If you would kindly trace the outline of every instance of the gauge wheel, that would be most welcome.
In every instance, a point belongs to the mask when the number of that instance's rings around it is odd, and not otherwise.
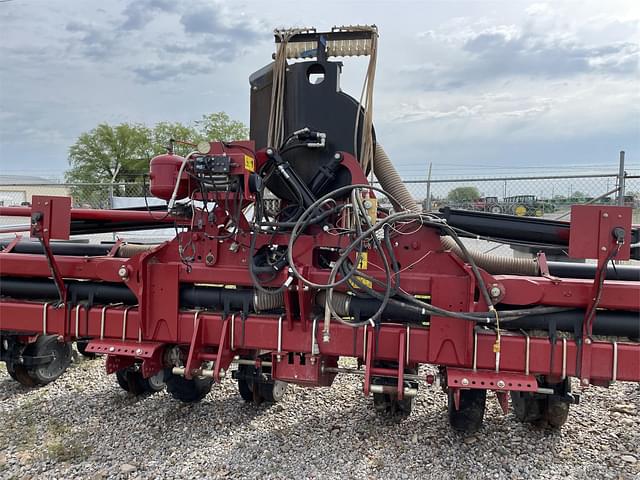
[[[90,340],[86,339],[82,339],[84,340],[77,340],[76,343],[76,348],[79,353],[85,357],[88,358],[92,359],[97,357],[97,355],[93,352],[87,352],[86,350]]]
[[[116,371],[116,380],[120,387],[126,391],[134,395],[140,395],[150,393],[155,393],[161,391],[165,388],[165,383],[164,379],[165,375],[165,371],[161,370],[150,377],[144,378],[139,367],[133,366]]]
[[[373,393],[373,403],[375,410],[378,415],[393,419],[399,420],[410,416],[415,402],[415,397],[406,397],[401,400],[398,399],[397,394],[379,393]],[[371,381],[371,385],[380,385],[397,386],[397,379],[381,377],[373,377]],[[379,366],[390,368],[397,368],[397,363],[393,362],[379,362]],[[407,381],[405,379],[404,386],[410,388],[418,388],[417,382]],[[404,373],[411,374],[417,374],[417,369],[407,368]]]
[[[41,335],[35,342],[28,345],[24,352],[24,356],[39,357],[43,357],[52,356],[52,360],[48,363],[34,366],[26,367],[26,371],[37,385],[45,385],[54,381],[62,375],[70,365],[72,356],[71,342],[59,342],[57,335]]]
[[[14,365],[8,362],[6,366],[7,366],[7,371],[10,377],[22,385],[26,387],[33,387],[37,385],[35,381],[28,373],[26,368],[22,365]]]
[[[187,379],[180,375],[173,374],[171,369],[165,369],[165,380],[168,393],[175,399],[187,403],[195,403],[200,401],[205,398],[207,394],[211,391],[213,384],[213,379],[206,377],[196,377],[191,379]]]
[[[256,368],[248,365],[240,365],[238,368],[238,376],[237,380],[239,393],[242,399],[247,402],[252,402],[259,405],[263,402],[274,403],[281,401],[285,394],[288,386],[287,382],[276,380],[267,380],[257,383],[252,380],[253,375],[249,374]]]
[[[542,386],[554,388],[555,395],[541,395],[528,392],[510,392],[512,406],[515,418],[519,421],[525,423],[529,423],[541,428],[558,429],[564,425],[568,418],[570,403],[561,397],[571,392],[571,388],[568,379],[558,384],[548,385],[544,381],[540,382]]]
[[[458,409],[455,408],[454,393],[453,389],[448,389],[448,410],[449,422],[453,429],[462,433],[473,433],[479,430],[482,426],[485,409],[486,399],[486,390],[476,389],[460,390],[460,400]]]

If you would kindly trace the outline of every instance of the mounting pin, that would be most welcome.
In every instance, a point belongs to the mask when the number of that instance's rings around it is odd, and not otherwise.
[[[119,268],[118,273],[118,274],[123,281],[128,279],[128,271],[125,265],[123,265]]]
[[[469,385],[469,380],[467,378],[464,378],[461,380],[461,384],[465,386]]]
[[[503,380],[498,380],[496,384],[498,388],[504,388],[506,384]]]

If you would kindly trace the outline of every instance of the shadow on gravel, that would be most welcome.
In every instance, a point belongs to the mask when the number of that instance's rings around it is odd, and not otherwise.
[[[26,387],[22,385],[16,381],[7,376],[4,380],[0,381],[0,400],[6,400],[17,394],[25,394],[30,392],[36,390],[36,388],[30,387]]]

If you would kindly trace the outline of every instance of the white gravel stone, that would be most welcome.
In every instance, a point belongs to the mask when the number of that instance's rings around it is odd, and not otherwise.
[[[493,394],[489,394],[484,428],[473,436],[457,435],[448,426],[445,395],[439,389],[422,385],[412,415],[400,423],[377,417],[370,400],[361,396],[361,377],[338,376],[332,388],[306,389],[292,385],[281,404],[255,406],[242,402],[233,379],[225,378],[200,404],[183,405],[164,392],[135,399],[117,386],[115,378],[104,373],[104,360],[79,359],[57,382],[38,389],[26,389],[10,379],[4,368],[0,367],[0,478],[81,479],[231,478],[236,479],[274,478],[278,479],[339,478],[350,479],[389,478],[393,479],[494,478],[634,479],[640,477],[640,419],[636,408],[618,408],[626,413],[616,412],[614,406],[640,406],[640,387],[636,384],[618,383],[607,389],[591,387],[584,391],[580,405],[572,406],[567,424],[558,432],[542,431],[515,421],[512,414],[504,416]],[[130,472],[122,469],[125,463],[136,469]]]

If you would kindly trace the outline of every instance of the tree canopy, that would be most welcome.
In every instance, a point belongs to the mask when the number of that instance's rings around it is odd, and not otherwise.
[[[175,154],[186,155],[195,148],[190,145],[184,145],[179,141],[194,144],[204,140],[231,141],[248,139],[248,129],[243,123],[232,119],[224,111],[205,115],[201,119],[188,124],[177,122],[160,122],[150,127],[142,124],[134,123],[125,123],[113,125],[104,122],[88,132],[84,132],[70,148],[68,157],[70,168],[65,173],[65,181],[69,183],[99,183],[108,185],[104,187],[88,186],[76,186],[71,189],[76,204],[88,204],[98,207],[106,207],[109,194],[109,184],[142,183],[149,169],[149,162],[154,156],[164,153],[171,139],[178,141],[175,145]],[[142,189],[117,187],[116,195],[141,196]]]
[[[102,123],[90,131],[82,133],[69,150],[69,160],[70,168],[65,174],[65,180],[70,183],[104,183],[134,181],[141,181],[143,176],[147,173],[150,160],[155,156],[165,152],[170,139],[196,144],[204,140],[219,140],[223,141],[242,140],[248,138],[248,129],[243,123],[232,119],[223,111],[206,115],[191,124],[184,124],[177,122],[161,122],[151,127],[141,124],[124,123],[117,125]],[[194,148],[177,142],[175,146],[175,153],[185,155]]]
[[[480,198],[480,194],[477,188],[468,186],[464,186],[462,187],[458,187],[452,190],[448,193],[447,198],[450,202],[458,203],[462,203],[471,202]]]

